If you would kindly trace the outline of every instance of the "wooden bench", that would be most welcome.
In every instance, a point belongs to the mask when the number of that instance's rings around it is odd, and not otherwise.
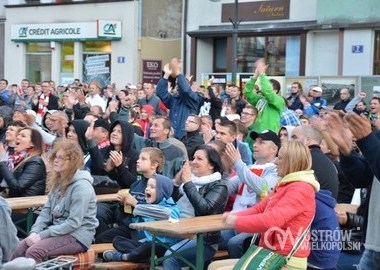
[[[132,269],[130,270],[139,269],[149,269],[149,263],[143,263],[121,262],[99,262],[91,265],[91,269],[96,270],[127,269]],[[95,244],[91,245],[90,249],[94,250],[95,254],[100,254],[107,250],[111,250],[114,249],[112,243],[103,243],[101,244]],[[230,258],[227,250],[218,250],[212,259],[213,261],[226,259]]]
[[[229,259],[229,255],[227,250],[218,250],[215,254],[212,259],[212,261],[220,260]]]

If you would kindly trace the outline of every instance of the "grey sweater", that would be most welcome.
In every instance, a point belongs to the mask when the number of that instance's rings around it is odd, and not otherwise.
[[[17,230],[11,219],[11,210],[5,199],[0,196],[0,253],[0,269],[3,269],[2,264],[9,260],[19,241],[17,237]]]
[[[98,221],[96,218],[96,196],[92,185],[93,179],[88,171],[78,170],[75,174],[71,183],[63,195],[59,190],[55,189],[49,193],[47,202],[43,208],[31,231],[39,234],[42,240],[49,237],[60,236],[70,234],[86,247],[90,247],[95,234],[95,230],[98,225]]]

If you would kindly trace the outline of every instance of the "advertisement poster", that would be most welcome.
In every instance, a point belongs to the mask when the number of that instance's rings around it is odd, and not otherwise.
[[[366,99],[365,100],[367,103],[368,104],[371,98],[375,96],[378,97],[380,97],[380,76],[372,76],[364,77],[365,76],[361,77],[361,83],[360,88],[358,92],[361,91],[365,92],[367,95]]]
[[[148,83],[157,84],[161,78],[162,76],[162,61],[160,60],[142,60],[142,82],[144,83]]]
[[[322,97],[326,99],[328,103],[328,105],[332,105],[331,106],[340,101],[340,90],[343,88],[347,88],[350,92],[351,96],[354,96],[357,91],[356,90],[358,83],[358,77],[322,77],[321,75],[320,80],[320,87],[322,88],[323,92]]]
[[[294,82],[298,82],[302,85],[303,93],[307,95],[312,86],[318,86],[319,84],[319,77],[286,77],[286,81],[285,86],[282,93],[283,93],[283,96],[286,97],[290,96],[291,92],[291,87]]]
[[[104,87],[111,84],[111,59],[110,61],[111,55],[108,53],[104,54],[83,54],[83,82],[90,83],[97,80],[101,87]]]
[[[208,81],[213,75],[215,79],[213,83],[216,84],[222,85],[224,89],[226,86],[227,85],[231,85],[232,83],[232,74],[230,73],[202,73],[202,85],[206,86],[207,88],[208,83]]]

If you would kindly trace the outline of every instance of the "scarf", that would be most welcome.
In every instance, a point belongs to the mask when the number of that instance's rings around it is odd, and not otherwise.
[[[36,119],[37,123],[41,123],[43,117],[48,110],[47,107],[43,106],[41,102],[40,101],[43,100],[49,103],[49,99],[50,93],[45,96],[45,95],[43,92],[40,96],[38,105],[37,115]]]
[[[183,190],[183,184],[182,184],[179,189],[180,193],[184,195],[179,199],[177,203],[180,208],[181,216],[182,218],[187,217],[193,217],[195,216],[195,212],[194,207]],[[199,177],[192,175],[191,181],[193,182],[197,189],[198,190],[202,187],[208,184],[216,181],[221,179],[221,174],[218,172],[216,172],[210,175]]]
[[[98,149],[102,149],[106,147],[110,146],[110,141],[107,139],[105,139],[98,144]]]
[[[16,152],[8,157],[7,166],[9,170],[13,173],[15,167],[22,161],[28,156],[28,151],[24,151],[20,152]],[[2,179],[2,181],[0,183],[0,187],[8,187],[8,185],[4,179]]]
[[[7,165],[8,169],[13,172],[15,167],[28,156],[28,151],[26,150],[21,152],[16,152],[12,155],[10,155],[8,160]]]

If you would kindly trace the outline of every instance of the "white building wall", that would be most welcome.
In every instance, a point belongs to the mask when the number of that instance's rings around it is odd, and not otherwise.
[[[231,25],[231,23],[222,23],[221,20],[222,4],[230,3],[234,3],[234,0],[223,0],[219,1],[205,0],[188,0],[188,17],[187,30],[190,31],[198,30],[200,26]],[[316,20],[317,0],[290,0],[290,9],[289,20],[263,21],[251,22],[241,22],[241,24],[266,23],[275,23],[286,22],[305,21]],[[200,73],[212,72],[212,62],[211,60],[211,65],[203,66],[197,61],[197,79]],[[191,48],[190,37],[187,36],[187,47],[188,49],[186,53],[187,61],[187,70],[190,70],[190,58]],[[256,2],[252,0],[239,0],[238,3],[251,2]],[[198,46],[197,52],[198,54],[202,53],[200,48]],[[212,60],[212,54],[210,59]]]
[[[374,33],[371,29],[360,30],[354,29],[356,30],[345,30],[344,33],[343,63],[343,75],[366,75],[373,74],[374,45]],[[357,45],[363,45],[363,53],[352,53],[352,47]]]
[[[7,8],[6,13],[7,19],[5,29],[5,37],[11,37],[11,24],[23,24],[27,23],[31,24],[77,22],[87,22],[99,20],[110,20],[122,22],[122,39],[119,41],[112,41],[111,80],[119,86],[123,86],[128,82],[137,82],[138,72],[135,67],[137,67],[137,46],[138,42],[137,23],[137,1],[130,2],[119,2],[65,5],[40,6],[26,7],[17,7]],[[11,82],[20,82],[25,76],[25,45],[21,43],[12,42],[9,38],[5,40],[5,77]],[[126,62],[121,64],[117,63],[117,56],[125,56]],[[54,78],[60,74],[52,74]]]
[[[339,31],[317,31],[315,32],[310,32],[307,34],[306,59],[305,76],[336,76],[338,73],[338,63],[339,41]]]

